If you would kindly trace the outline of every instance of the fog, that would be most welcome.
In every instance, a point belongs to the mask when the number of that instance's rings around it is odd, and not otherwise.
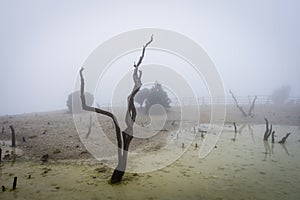
[[[37,1],[12,1],[0,1],[0,67],[1,71],[0,84],[1,98],[0,115],[25,113],[65,109],[67,96],[74,91],[79,69],[89,55],[97,46],[114,36],[127,31],[148,27],[172,30],[185,35],[196,42],[204,49],[215,64],[222,78],[226,93],[231,89],[238,95],[269,95],[275,89],[283,85],[291,85],[291,96],[300,96],[300,70],[299,63],[300,41],[299,37],[300,33],[300,3],[296,1],[275,1],[271,0],[259,1],[152,1]],[[130,68],[140,53],[136,52],[123,61]],[[116,85],[106,85],[107,89],[103,91],[103,95]],[[132,86],[131,81],[128,85],[129,91]],[[148,60],[152,57],[150,52]]]

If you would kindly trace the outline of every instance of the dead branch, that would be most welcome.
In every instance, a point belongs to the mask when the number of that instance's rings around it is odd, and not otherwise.
[[[234,100],[237,107],[242,113],[244,117],[247,117],[247,115],[241,106],[239,106],[239,105],[236,98],[231,90],[228,91],[231,93],[232,97]]]
[[[12,125],[8,126],[10,127],[12,134],[12,147],[16,147],[15,140],[15,131]]]
[[[143,47],[142,54],[139,59],[136,65],[134,62],[134,66],[135,68],[140,66],[140,64],[141,64],[144,57],[145,51],[147,47],[153,40],[153,35],[151,35],[151,37],[150,41],[147,42]]]
[[[94,112],[105,115],[106,116],[111,118],[115,126],[117,140],[118,150],[118,159],[121,159],[121,151],[122,147],[121,130],[119,126],[119,124],[115,115],[110,112],[103,110],[99,108],[95,108],[87,105],[86,102],[85,94],[84,89],[84,81],[83,72],[84,68],[81,68],[80,70],[81,84],[81,88],[80,93],[81,91],[81,96],[82,107],[84,110]]]
[[[266,124],[266,129],[264,135],[264,139],[262,140],[267,141],[272,132],[272,124],[270,125],[270,129],[269,127],[269,123],[267,119],[268,118],[265,118]]]
[[[234,132],[237,133],[237,129],[235,121],[233,124],[234,126]]]
[[[272,135],[272,143],[275,143],[275,131],[273,131],[271,137]]]
[[[231,140],[236,141],[237,131],[236,123],[234,122],[233,121],[234,129],[234,134],[235,132],[234,136],[235,137]]]
[[[252,117],[254,116],[252,112],[254,108],[256,99],[257,99],[257,97],[256,95],[249,110],[248,115]]]
[[[267,136],[267,141],[270,136],[272,132],[272,125],[271,123],[269,132]]]
[[[286,136],[283,137],[279,142],[280,144],[284,144],[291,133],[287,133]]]

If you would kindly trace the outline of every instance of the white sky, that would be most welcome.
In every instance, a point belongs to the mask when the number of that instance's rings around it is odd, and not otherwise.
[[[292,96],[300,96],[299,84],[300,42],[299,36],[300,32],[300,5],[299,1],[284,0],[218,1],[214,0],[208,1],[69,1],[27,1],[1,0],[0,5],[0,67],[1,71],[0,82],[1,99],[0,114],[12,114],[37,111],[45,111],[65,108],[65,102],[68,94],[74,90],[74,83],[80,67],[91,51],[103,42],[118,34],[135,29],[148,27],[168,29],[178,32],[187,36],[203,47],[216,65],[223,79],[227,92],[230,88],[238,95],[251,95],[270,94],[272,90],[284,84],[289,84],[292,88]]]

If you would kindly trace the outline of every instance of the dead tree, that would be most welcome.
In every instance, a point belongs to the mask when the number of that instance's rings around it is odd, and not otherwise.
[[[16,147],[15,140],[15,131],[12,125],[8,126],[10,127],[12,134],[12,147]]]
[[[249,110],[248,115],[252,117],[254,116],[252,112],[254,108],[256,99],[257,99],[257,97],[256,95],[253,101]]]
[[[142,54],[139,59],[137,63],[134,63],[134,69],[133,76],[134,86],[132,90],[127,99],[128,104],[125,120],[127,127],[124,131],[121,131],[119,124],[115,115],[109,111],[103,110],[99,108],[95,108],[87,105],[86,102],[84,90],[84,86],[83,67],[80,71],[81,83],[81,95],[82,107],[84,110],[99,113],[111,118],[114,123],[117,141],[118,151],[118,163],[113,173],[110,181],[112,184],[117,183],[121,181],[126,169],[128,151],[130,143],[133,138],[133,127],[137,114],[136,109],[134,103],[134,98],[137,93],[140,89],[142,85],[141,78],[143,72],[138,69],[143,60],[147,46],[153,41],[152,35],[150,41],[146,43],[143,47]]]
[[[253,100],[250,108],[249,109],[248,114],[244,111],[243,107],[238,104],[237,98],[236,98],[231,90],[229,90],[237,108],[240,110],[244,117],[248,117],[247,116],[253,117],[255,115],[252,112],[254,108],[256,100],[257,100],[257,96],[255,96],[254,100]],[[249,98],[249,103],[250,101],[250,96]]]
[[[239,106],[239,105],[236,98],[231,90],[228,91],[231,93],[232,97],[234,100],[237,107],[242,113],[244,117],[247,117],[247,115],[241,106]]]
[[[267,119],[268,118],[265,118],[266,124],[266,129],[264,135],[264,139],[262,140],[267,141],[272,132],[272,123],[269,128],[269,123]]]
[[[283,137],[279,142],[280,144],[284,144],[291,133],[287,133],[286,136]]]

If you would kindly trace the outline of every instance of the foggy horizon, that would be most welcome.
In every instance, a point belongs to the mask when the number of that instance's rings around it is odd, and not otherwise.
[[[223,81],[225,92],[227,96],[230,88],[236,96],[261,95],[271,95],[272,91],[284,85],[289,85],[291,89],[290,96],[300,97],[300,88],[299,69],[300,57],[297,55],[300,49],[299,9],[300,5],[299,1],[260,1],[213,1],[207,2],[190,1],[182,4],[180,1],[120,2],[89,1],[87,4],[82,1],[65,1],[58,3],[54,1],[1,1],[0,6],[0,20],[1,28],[0,35],[1,45],[0,49],[1,55],[1,96],[0,115],[17,114],[67,109],[66,102],[68,95],[80,87],[75,88],[75,83],[79,74],[79,70],[92,51],[105,41],[123,32],[149,27],[175,31],[188,37],[200,45],[206,52],[215,65]],[[169,67],[179,70],[183,66],[173,58],[166,55],[153,53],[151,49],[147,52],[141,70],[147,72],[147,66],[162,60],[160,64],[167,63]],[[133,68],[133,63],[137,61],[141,52],[137,51],[119,60],[115,67],[122,67]],[[118,86],[120,91],[132,88],[132,80],[127,79]],[[105,84],[101,95],[105,95],[114,89],[115,81],[109,85]],[[197,96],[207,96],[204,83],[200,83]],[[126,92],[114,98],[124,101]],[[157,80],[163,80],[163,76],[158,75]],[[108,77],[109,81],[119,77]],[[187,78],[191,75],[186,74]]]

